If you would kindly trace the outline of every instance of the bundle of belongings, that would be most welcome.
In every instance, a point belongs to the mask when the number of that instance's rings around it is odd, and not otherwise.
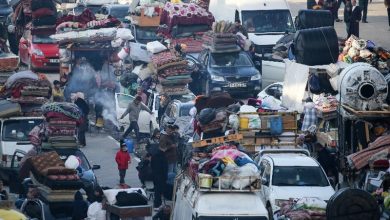
[[[195,182],[197,181],[198,187],[212,189],[210,188],[224,189],[249,190],[258,189],[260,185],[258,180],[259,170],[251,158],[246,154],[238,150],[236,146],[231,144],[221,144],[223,145],[218,145],[199,148],[194,148],[192,158],[189,163],[188,170],[189,177]]]
[[[15,71],[19,66],[19,57],[12,53],[10,53],[8,46],[7,46],[5,41],[1,43],[2,39],[0,37],[0,72],[8,72]],[[6,78],[5,78],[0,75],[0,87],[5,82]]]
[[[291,54],[290,47],[292,45],[294,37],[294,34],[287,34],[277,41],[275,45],[272,49],[272,58],[274,59],[281,60],[289,58],[291,60],[293,59],[293,55]]]
[[[68,160],[78,160],[73,156],[69,156],[67,161],[65,163],[55,151],[48,151],[50,152],[41,153],[35,156],[28,158],[21,169],[29,168],[30,172],[30,176],[33,184],[37,186],[40,193],[44,200],[49,201],[73,201],[75,192],[81,188],[82,188],[83,184],[79,177],[77,173],[76,167],[72,165],[70,166]]]
[[[103,192],[108,204],[110,205],[125,206],[141,206],[148,205],[148,199],[147,199],[145,191],[141,188],[129,188],[127,189],[112,189],[104,190]]]
[[[76,128],[80,123],[82,119],[82,114],[80,109],[76,105],[72,103],[62,102],[54,102],[52,103],[48,103],[42,106],[42,112],[46,119],[43,123],[33,128],[29,135],[29,139],[34,146],[38,147],[42,146],[43,147],[49,146],[50,147],[60,147],[64,148],[69,147],[77,147]]]
[[[140,6],[137,6],[133,12],[130,18],[132,24],[135,24],[141,26],[149,26],[147,27],[159,26],[160,22],[161,12],[162,14],[162,9],[164,6],[164,4],[160,2],[156,1],[155,1],[151,3],[140,4]]]
[[[20,105],[22,115],[27,116],[41,116],[42,113],[40,108],[42,104],[48,102],[51,96],[51,85],[49,81],[42,75],[37,75],[29,70],[19,72],[12,75],[8,78],[4,86],[0,92],[1,98],[10,98],[10,102],[11,101]]]
[[[281,208],[278,214],[278,218],[276,219],[283,220],[326,220],[326,209],[327,203],[324,201],[317,198],[302,198],[295,201],[291,199],[287,201],[282,203]]]
[[[179,25],[206,25],[211,26],[215,20],[213,15],[209,12],[204,9],[193,3],[175,3],[167,2],[165,5],[161,16],[160,23],[166,25],[166,27],[161,27],[162,29],[158,31],[170,36],[172,30],[174,26]]]
[[[390,135],[387,134],[379,137],[373,142],[369,144],[367,148],[364,149],[352,154],[347,156],[347,161],[350,168],[355,170],[359,170],[367,166],[367,165],[374,164],[375,161],[383,160],[387,160],[388,156],[390,152]]]
[[[32,23],[31,31],[32,29],[32,34],[45,35],[53,34],[55,31],[55,27],[57,16],[57,11],[55,5],[53,1],[41,0],[32,0],[31,2],[32,20],[31,25]]]
[[[152,55],[152,67],[154,71],[156,77],[159,83],[156,87],[156,89],[160,94],[164,93],[168,95],[179,95],[188,94],[187,84],[191,81],[191,76],[187,68],[187,61],[173,51],[169,50]]]
[[[220,129],[225,130],[224,128],[226,127],[227,123],[227,112],[222,108],[218,109],[210,108],[203,108],[197,116],[198,123],[203,132],[205,133],[213,131]]]
[[[377,47],[372,41],[368,40],[361,39],[352,35],[346,42],[341,54],[339,56],[339,61],[342,61],[348,63],[362,62],[367,63],[373,66],[383,73],[388,73],[390,70],[390,52],[381,47]]]
[[[236,44],[238,39],[237,35],[233,33],[235,26],[233,23],[225,21],[221,21],[219,22],[214,22],[212,26],[212,30],[208,32],[206,32],[203,36],[203,47],[210,50],[211,52],[216,53],[220,53],[235,52],[240,51],[240,47]]]
[[[318,117],[323,118],[336,118],[337,116],[337,110],[339,103],[335,96],[328,95],[330,96],[319,95],[321,96],[315,101],[315,106],[317,114]]]

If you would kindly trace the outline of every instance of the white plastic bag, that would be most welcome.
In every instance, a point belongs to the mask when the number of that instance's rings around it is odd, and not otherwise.
[[[119,38],[126,41],[126,40],[130,40],[134,39],[134,36],[132,34],[130,29],[124,28],[118,28],[116,34],[116,38]]]
[[[159,53],[167,49],[165,46],[158,41],[152,41],[154,42],[150,42],[146,44],[147,51],[148,51],[154,54],[157,53]]]
[[[93,202],[88,208],[87,214],[88,218],[88,220],[106,220],[106,212],[102,207],[102,203],[97,202]]]
[[[256,180],[256,176],[258,176],[258,168],[252,163],[248,163],[243,166],[238,168],[238,173],[236,177],[234,179],[232,183],[232,187],[236,189],[242,189],[248,186],[253,182]]]
[[[80,163],[76,156],[72,155],[70,155],[65,162],[65,167],[71,169],[75,169],[79,167],[80,165]]]
[[[250,116],[248,125],[249,129],[260,129],[261,127],[261,120],[259,116],[254,116],[256,117],[251,117]]]
[[[230,114],[228,121],[229,119],[229,124],[234,130],[238,130],[239,126],[239,119],[237,115],[233,114],[231,116]]]
[[[219,181],[216,181],[213,186],[218,188],[220,185],[222,189],[229,189],[231,186],[235,177],[238,173],[239,172],[238,167],[236,164],[232,163],[228,163],[225,168],[222,175],[219,177]]]

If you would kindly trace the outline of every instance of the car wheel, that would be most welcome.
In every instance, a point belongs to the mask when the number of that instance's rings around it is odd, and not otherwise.
[[[268,214],[268,218],[269,220],[273,220],[273,214],[271,206],[268,204],[266,209],[267,209]]]

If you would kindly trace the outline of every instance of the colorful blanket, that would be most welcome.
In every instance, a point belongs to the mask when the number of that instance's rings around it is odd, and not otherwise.
[[[82,113],[78,106],[72,103],[60,102],[54,102],[52,103],[48,103],[42,106],[42,110],[44,114],[46,114],[50,112],[54,112],[64,114],[64,115],[76,120],[80,120],[82,116]]]

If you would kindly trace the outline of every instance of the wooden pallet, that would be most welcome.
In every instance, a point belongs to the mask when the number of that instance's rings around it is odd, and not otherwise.
[[[237,141],[244,139],[242,134],[233,134],[231,135],[218,137],[196,141],[193,142],[192,145],[194,148],[205,147],[209,145],[216,144],[221,144],[226,142]]]
[[[349,106],[342,104],[342,107],[347,111],[352,114],[356,115],[358,117],[390,117],[390,110],[381,110],[367,111],[363,111],[357,110]]]

